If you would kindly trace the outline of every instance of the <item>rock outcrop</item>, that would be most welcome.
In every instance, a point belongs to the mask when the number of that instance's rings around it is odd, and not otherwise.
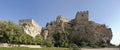
[[[99,24],[93,21],[89,21],[88,16],[89,16],[88,13],[89,15],[88,11],[79,11],[81,12],[77,12],[75,18],[73,19],[69,19],[62,17],[64,16],[59,16],[55,19],[57,20],[46,24],[46,27],[45,28],[41,28],[40,26],[37,25],[39,24],[35,23],[35,21],[31,19],[24,19],[19,21],[19,24],[23,29],[26,33],[34,37],[38,34],[42,33],[40,34],[43,35],[44,39],[44,40],[49,39],[53,39],[53,38],[52,36],[60,31],[67,31],[69,34],[69,39],[74,42],[76,43],[80,43],[82,40],[86,40],[90,42],[96,43],[101,42],[106,44],[110,44],[110,42],[112,38],[112,32],[111,28],[109,28],[104,24]]]
[[[82,40],[86,40],[92,42],[97,43],[97,42],[110,43],[110,41],[112,38],[112,33],[111,28],[106,28],[108,27],[104,24],[100,24],[96,23],[93,21],[89,21],[88,17],[89,15],[88,16],[88,11],[85,11],[81,12],[77,12],[77,15],[76,13],[75,19],[70,19],[72,20],[62,17],[64,16],[58,16],[56,20],[56,21],[51,22],[46,25],[46,29],[48,30],[48,34],[49,38],[52,38],[52,35],[58,32],[59,31],[68,31],[70,34],[70,39],[75,42],[78,43]]]
[[[26,33],[32,36],[33,37],[37,36],[36,35],[41,33],[41,29],[43,29],[32,19],[21,19],[23,20],[19,20],[19,24],[23,29],[25,32]]]
[[[48,37],[48,30],[44,29],[43,28],[41,34],[42,32],[41,36],[42,35],[44,40],[46,40]]]

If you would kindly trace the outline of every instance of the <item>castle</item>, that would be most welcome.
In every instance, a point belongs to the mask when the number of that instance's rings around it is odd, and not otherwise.
[[[89,21],[88,16],[89,16],[89,12],[87,11],[82,11],[84,12],[81,11],[79,12],[77,12],[75,18],[76,19],[70,19],[72,20],[68,19],[67,19],[62,16],[58,16],[56,21],[49,23],[46,27],[47,31],[48,29],[49,35],[48,33],[49,38],[52,38],[52,35],[58,32],[59,31],[68,31],[70,34],[70,39],[75,42],[78,43],[82,40],[89,40],[87,41],[98,43],[96,42],[110,43],[110,41],[112,38],[112,33],[111,28],[106,28],[108,27],[104,24],[100,24],[96,23],[93,21]]]
[[[41,34],[43,35],[44,39],[48,39],[46,38],[52,39],[52,35],[60,31],[68,31],[70,35],[69,34],[71,41],[75,41],[73,42],[78,43],[82,40],[85,40],[96,43],[98,42],[102,42],[107,44],[108,43],[109,45],[111,38],[112,40],[112,33],[111,28],[109,28],[104,24],[100,24],[96,23],[93,21],[89,21],[88,15],[89,17],[89,12],[87,11],[79,11],[81,12],[77,12],[75,18],[73,19],[69,19],[62,17],[64,16],[59,16],[55,19],[57,20],[49,23],[48,22],[45,28],[44,29],[40,29],[42,28],[38,26],[34,21],[30,19],[26,20],[21,20],[19,21],[19,25],[23,27],[26,33],[31,35],[32,36],[36,36],[34,35],[42,33]]]

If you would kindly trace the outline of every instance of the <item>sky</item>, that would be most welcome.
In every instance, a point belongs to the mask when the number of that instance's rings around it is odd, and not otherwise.
[[[120,28],[120,0],[0,0],[0,20],[9,20],[13,21],[18,24],[18,21],[21,19],[34,19],[40,26],[45,27],[46,23],[48,22],[55,21],[57,16],[59,15],[63,15],[64,17],[72,19],[75,18],[76,12],[81,11],[87,11],[88,9],[89,13],[89,19],[90,21],[94,21],[101,24],[105,24],[112,29],[113,35],[113,37],[111,41],[112,44],[119,45],[120,43],[120,30],[119,32]]]

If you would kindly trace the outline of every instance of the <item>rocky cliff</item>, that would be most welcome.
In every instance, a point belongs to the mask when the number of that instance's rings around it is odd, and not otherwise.
[[[72,41],[77,44],[82,43],[80,42],[85,41],[95,43],[104,43],[108,45],[108,43],[109,45],[112,38],[112,32],[111,28],[109,28],[104,24],[100,24],[93,21],[89,21],[89,17],[88,19],[89,14],[88,11],[79,11],[81,12],[77,12],[75,18],[73,19],[69,19],[65,18],[62,16],[57,16],[56,21],[51,22],[46,24],[46,27],[44,28],[42,28],[39,26],[38,25],[34,20],[30,19],[24,19],[19,21],[19,24],[23,29],[26,33],[34,37],[38,34],[42,33],[40,34],[43,35],[44,39],[44,40],[49,39],[53,39],[53,34],[55,34],[59,32],[60,31],[67,31],[69,33],[69,37],[68,35],[70,41]]]
[[[41,33],[41,29],[43,29],[32,19],[21,19],[23,20],[19,20],[19,24],[23,29],[25,32],[33,37],[37,36],[36,35]]]
[[[93,21],[89,21],[88,16],[89,16],[88,13],[89,15],[88,11],[82,11],[84,12],[81,11],[79,12],[77,12],[75,18],[73,19],[69,19],[65,18],[62,16],[58,16],[56,19],[56,21],[51,22],[46,25],[46,30],[48,30],[48,34],[49,38],[52,38],[52,35],[58,32],[59,31],[68,31],[70,33],[69,37],[70,35],[70,39],[76,43],[82,42],[80,41],[83,40],[87,40],[87,41],[96,43],[99,42],[106,43],[110,43],[110,41],[112,38],[112,33],[111,28],[109,28],[104,24],[99,24]]]

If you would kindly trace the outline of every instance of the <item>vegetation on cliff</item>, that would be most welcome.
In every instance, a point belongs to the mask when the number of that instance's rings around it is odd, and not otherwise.
[[[62,16],[57,16],[56,21],[51,22],[46,24],[46,25],[45,29],[48,30],[48,38],[51,38],[53,40],[54,38],[54,46],[57,47],[67,47],[71,45],[69,44],[74,44],[80,47],[106,47],[111,46],[111,43],[110,42],[112,38],[112,32],[111,28],[109,28],[104,24],[100,24],[93,21],[89,21],[89,12],[87,11],[79,11],[81,12],[77,12],[75,18],[73,19],[69,19],[65,18]]]
[[[56,47],[66,47],[70,48],[73,47],[71,48],[86,47],[107,47],[111,45],[108,41],[108,44],[103,42],[99,42],[95,43],[87,40],[88,39],[82,39],[78,42],[76,44],[75,40],[74,42],[73,39],[76,40],[78,35],[74,37],[77,37],[72,39],[71,38],[71,33],[70,35],[71,31],[66,29],[62,31],[56,31],[56,33],[52,34],[52,38],[54,39],[48,39],[44,40],[43,38],[44,37],[39,34],[34,37],[34,38],[31,36],[25,33],[22,28],[18,25],[11,21],[0,21],[0,43],[5,43],[20,44],[29,44],[38,45],[42,45],[48,47],[53,47],[51,46]]]
[[[105,47],[109,47],[113,45],[109,43],[108,44],[103,42],[99,42],[95,43],[87,40],[86,39],[82,39],[79,43],[77,43],[74,41],[72,41],[70,37],[70,33],[69,33],[66,31],[60,31],[57,33],[53,34],[54,44],[55,47],[66,47],[71,48],[72,46],[72,48],[85,47],[90,47],[94,48]]]

